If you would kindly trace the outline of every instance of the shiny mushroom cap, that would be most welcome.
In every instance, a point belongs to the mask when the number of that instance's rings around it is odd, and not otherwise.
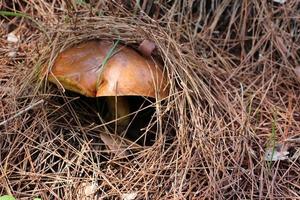
[[[168,95],[168,82],[162,71],[161,66],[153,60],[145,58],[135,51],[134,50],[123,45],[117,45],[117,46],[105,64],[102,66],[104,60],[113,46],[112,42],[104,41],[100,41],[92,40],[72,47],[60,53],[56,59],[54,64],[49,73],[48,80],[69,90],[79,93],[83,95],[92,97],[99,96],[122,96],[131,95],[144,96],[162,99]]]

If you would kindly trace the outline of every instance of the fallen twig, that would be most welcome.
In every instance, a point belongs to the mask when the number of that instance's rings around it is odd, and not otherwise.
[[[44,101],[43,99],[29,106],[23,110],[21,110],[21,111],[17,113],[13,116],[9,118],[8,119],[1,122],[0,125],[1,126],[5,124],[15,118],[21,115],[34,107],[38,105],[43,103]]]

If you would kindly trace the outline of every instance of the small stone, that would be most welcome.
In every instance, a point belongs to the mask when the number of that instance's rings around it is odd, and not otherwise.
[[[7,41],[13,43],[17,43],[19,41],[19,37],[17,36],[12,32],[8,34],[7,37]]]

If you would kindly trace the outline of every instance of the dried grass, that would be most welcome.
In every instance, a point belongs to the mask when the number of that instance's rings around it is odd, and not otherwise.
[[[33,106],[0,127],[0,194],[12,194],[20,199],[38,196],[44,199],[83,199],[82,185],[95,181],[99,186],[95,197],[118,199],[124,194],[137,191],[137,199],[276,199],[282,198],[295,199],[300,198],[300,157],[271,163],[264,160],[265,149],[271,144],[282,142],[293,136],[300,135],[300,83],[294,72],[294,67],[299,66],[300,52],[300,3],[296,0],[291,0],[282,5],[269,1],[235,1],[231,0],[195,1],[140,1],[141,7],[133,1],[98,1],[102,3],[86,3],[82,1],[51,1],[17,0],[0,2],[1,10],[22,12],[32,17],[38,23],[33,23],[29,19],[11,16],[1,17],[0,64],[0,122],[7,120],[42,99],[46,102],[42,105]],[[158,48],[155,53],[163,62],[171,82],[171,93],[166,103],[156,107],[156,117],[149,126],[157,126],[156,141],[153,145],[135,153],[130,159],[116,157],[106,148],[100,138],[101,131],[106,131],[105,126],[92,120],[98,113],[92,113],[87,104],[77,104],[79,98],[67,96],[57,88],[36,79],[37,69],[46,65],[50,67],[59,51],[82,41],[96,38],[113,40],[119,38],[123,43],[136,47],[144,39],[154,40]],[[7,57],[9,49],[5,36],[14,29],[21,37],[16,58]],[[291,153],[299,148],[299,143],[292,146]]]

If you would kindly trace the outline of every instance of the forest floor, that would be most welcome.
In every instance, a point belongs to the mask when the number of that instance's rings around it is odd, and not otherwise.
[[[32,199],[36,197],[43,199],[224,199],[300,199],[300,1],[290,0],[285,2],[266,0],[238,1],[232,0],[190,1],[186,0],[158,1],[149,0],[137,1],[117,0],[113,1],[63,0],[48,1],[22,0],[1,0],[0,5],[0,181],[0,195],[10,194],[19,199]],[[50,69],[59,52],[71,46],[92,39],[118,41],[135,49],[145,40],[151,40],[157,46],[152,55],[162,63],[170,84],[169,95],[164,101],[150,103],[153,112],[144,127],[130,128],[125,135],[114,134],[110,127],[102,121],[96,106],[98,100],[76,95],[47,82],[47,78],[41,77],[41,68]],[[141,136],[151,134],[144,143],[133,138],[129,134]]]

